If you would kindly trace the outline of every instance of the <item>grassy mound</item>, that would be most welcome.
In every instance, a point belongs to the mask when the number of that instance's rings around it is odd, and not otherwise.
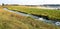
[[[3,9],[0,9],[0,29],[29,29],[29,27],[25,24],[23,22],[17,20],[18,18],[15,18],[19,16],[13,13],[8,12],[3,10]],[[20,18],[21,20],[22,18]],[[20,16],[21,17],[21,16]]]

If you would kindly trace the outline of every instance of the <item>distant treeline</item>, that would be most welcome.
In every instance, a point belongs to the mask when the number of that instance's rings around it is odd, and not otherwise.
[[[45,4],[40,6],[52,6],[57,7],[55,6],[60,6],[60,4]]]

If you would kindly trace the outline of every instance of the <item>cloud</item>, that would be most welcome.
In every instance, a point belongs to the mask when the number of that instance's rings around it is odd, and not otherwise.
[[[29,5],[33,4],[32,5],[44,4],[60,4],[60,0],[0,0],[1,2],[0,3],[11,4],[25,4],[23,5],[27,4],[25,5],[31,4]]]

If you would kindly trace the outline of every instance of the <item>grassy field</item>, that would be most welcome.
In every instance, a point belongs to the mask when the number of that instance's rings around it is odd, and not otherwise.
[[[59,22],[60,18],[60,10],[57,10],[53,9],[55,10],[51,9],[42,9],[38,8],[40,9],[36,8],[31,8],[24,6],[8,6],[6,7],[10,10],[15,10],[19,12],[20,11],[25,12],[29,14],[34,14],[39,15],[48,16],[49,19],[54,20],[58,20]]]
[[[41,21],[36,20],[30,17],[21,16],[21,15],[13,13],[3,10],[2,6],[1,8],[0,6],[0,29],[60,29],[60,27],[52,25],[53,24],[48,24]]]

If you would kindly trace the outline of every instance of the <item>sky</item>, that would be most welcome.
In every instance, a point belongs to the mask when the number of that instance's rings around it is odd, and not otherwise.
[[[47,4],[60,4],[60,0],[0,0],[0,4],[4,3],[5,4],[16,4],[27,5],[36,5]]]

